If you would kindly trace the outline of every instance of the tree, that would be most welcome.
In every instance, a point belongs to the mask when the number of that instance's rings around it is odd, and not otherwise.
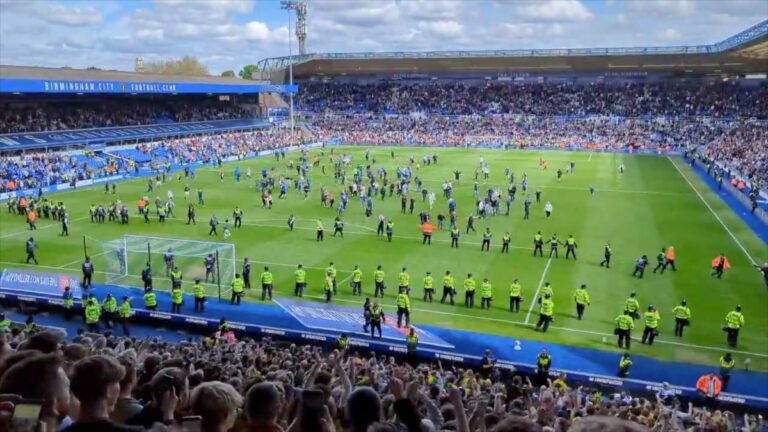
[[[148,73],[178,75],[182,75],[205,76],[210,75],[209,69],[195,57],[189,56],[185,56],[180,59],[161,60],[156,62],[149,62],[145,63],[145,71]]]
[[[256,65],[250,64],[245,66],[240,70],[238,74],[241,78],[250,80],[254,79],[254,75],[258,72],[258,68]]]
[[[222,78],[223,77],[235,77],[235,75],[234,71],[230,70],[228,70],[221,73]]]

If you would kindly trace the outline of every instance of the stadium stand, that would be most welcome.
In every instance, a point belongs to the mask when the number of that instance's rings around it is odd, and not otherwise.
[[[756,431],[764,429],[763,417],[743,412],[716,409],[710,411],[698,403],[678,399],[665,385],[654,394],[632,395],[622,392],[612,393],[596,384],[589,387],[574,385],[564,376],[526,376],[498,369],[487,352],[487,366],[477,371],[457,365],[404,363],[403,359],[345,350],[245,339],[237,340],[219,331],[202,340],[168,343],[159,338],[135,339],[78,332],[73,341],[65,340],[61,333],[40,328],[28,329],[15,325],[0,334],[0,423],[9,430],[31,430],[11,428],[9,417],[21,398],[41,401],[41,419],[49,430],[98,430],[102,431],[167,430],[166,425],[188,430],[217,431],[439,431],[552,431],[683,430]]]
[[[55,332],[0,322],[0,429],[12,431],[9,418],[21,398],[41,401],[40,419],[48,430],[95,431],[165,430],[168,425],[186,430],[231,431],[458,431],[712,430],[757,432],[766,428],[762,418],[741,410],[726,410],[705,396],[695,400],[679,399],[666,384],[656,393],[631,394],[595,383],[585,387],[562,375],[528,375],[496,366],[490,353],[482,360],[485,367],[477,369],[448,362],[427,363],[336,346],[298,345],[269,339],[255,340],[224,328],[201,339],[169,344],[160,338],[134,339],[111,335],[81,334],[70,340]],[[64,152],[32,150],[0,157],[0,192],[27,190],[140,170],[151,171],[164,164],[184,165],[253,156],[260,151],[298,145],[311,140],[331,144],[374,144],[556,148],[623,151],[632,150],[694,152],[708,164],[723,164],[721,176],[743,176],[757,193],[768,180],[768,92],[765,87],[716,82],[701,84],[656,83],[617,85],[508,84],[463,82],[407,84],[383,81],[372,83],[306,83],[297,101],[309,120],[306,136],[293,136],[283,128],[158,137],[141,142]],[[233,119],[253,115],[249,108],[228,104],[139,100],[126,105],[113,99],[95,98],[89,102],[62,105],[49,100],[31,105],[7,104],[0,111],[0,133],[46,132],[74,129]]]

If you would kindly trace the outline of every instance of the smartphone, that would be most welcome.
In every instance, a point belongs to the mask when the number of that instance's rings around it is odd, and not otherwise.
[[[32,430],[36,428],[39,421],[42,403],[42,401],[32,400],[24,400],[16,404],[15,403],[14,415],[13,413],[12,424],[13,430]]]

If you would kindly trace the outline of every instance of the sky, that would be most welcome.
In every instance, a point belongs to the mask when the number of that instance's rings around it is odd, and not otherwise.
[[[410,51],[614,47],[710,44],[722,40],[768,18],[768,0],[384,0],[309,0],[307,52]],[[279,0],[127,0],[123,1],[35,0],[0,0],[0,64],[13,65],[133,70],[136,56],[149,61],[195,56],[215,74],[228,70],[238,71],[244,65],[269,57],[288,55],[288,11],[281,10]],[[293,34],[293,49],[296,54],[296,42]]]

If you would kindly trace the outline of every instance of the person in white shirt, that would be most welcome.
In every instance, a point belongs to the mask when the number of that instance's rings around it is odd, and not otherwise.
[[[547,218],[549,218],[551,215],[553,210],[553,206],[550,202],[548,200],[544,207],[545,213]]]

